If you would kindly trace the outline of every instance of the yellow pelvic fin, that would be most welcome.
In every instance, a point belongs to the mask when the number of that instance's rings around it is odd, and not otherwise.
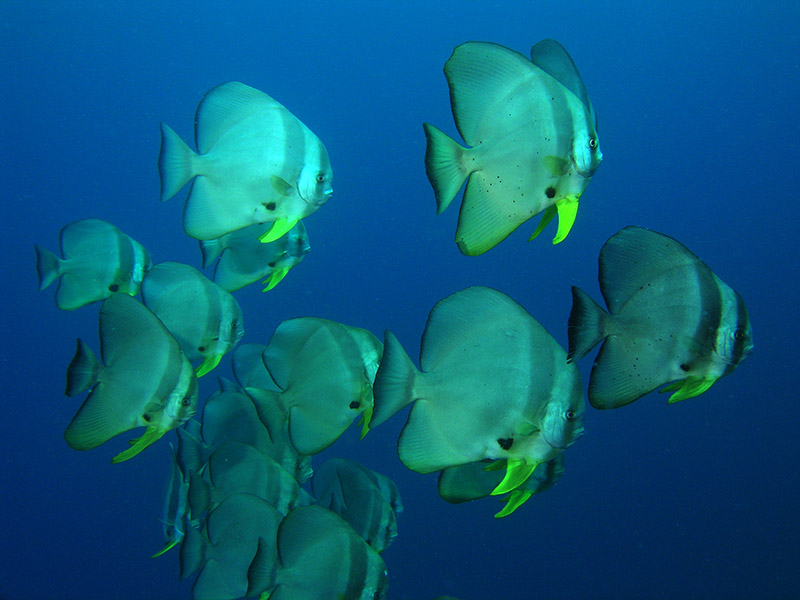
[[[369,431],[369,424],[373,414],[374,408],[371,404],[361,415],[361,420],[362,428],[359,440],[362,440]]]
[[[492,471],[504,469],[507,466],[503,460],[494,460],[483,467],[483,471]]]
[[[179,543],[178,542],[177,540],[173,540],[166,545],[159,551],[151,556],[151,558],[155,558],[164,554]]]
[[[496,518],[501,518],[510,515],[533,495],[533,491],[529,489],[514,489],[504,500],[506,503],[505,507],[493,516]]]
[[[283,217],[278,219],[273,223],[272,227],[259,237],[259,241],[263,243],[268,243],[276,240],[280,238],[291,229],[292,229],[299,219],[297,218],[287,218]]]
[[[510,492],[520,486],[529,478],[539,463],[536,461],[529,463],[524,459],[508,459],[506,469],[506,473],[503,479],[495,488],[490,495],[498,495]]]
[[[261,292],[266,292],[274,288],[286,275],[289,271],[291,267],[285,267],[280,269],[276,269],[270,276],[270,277],[261,282],[262,285],[267,284],[265,288]]]
[[[131,441],[131,447],[112,458],[112,464],[116,464],[127,460],[135,456],[154,443],[164,435],[167,430],[153,426],[149,426],[141,437]]]
[[[668,400],[668,404],[670,404],[700,395],[709,389],[715,382],[717,378],[701,378],[690,376],[684,380],[679,381],[664,387],[660,391],[661,393],[668,392],[674,392]]]
[[[549,206],[543,213],[538,225],[534,231],[529,238],[528,241],[531,241],[537,237],[557,214],[557,210],[555,206]]]
[[[214,355],[209,355],[205,356],[204,361],[196,369],[196,376],[199,378],[206,374],[215,368],[219,363],[221,359],[222,355],[220,354],[216,354]]]
[[[559,199],[555,204],[558,214],[558,227],[556,235],[553,240],[553,244],[558,244],[566,238],[574,224],[578,210],[580,195],[572,195]]]

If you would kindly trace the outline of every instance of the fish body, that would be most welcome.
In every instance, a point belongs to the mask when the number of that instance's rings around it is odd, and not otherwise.
[[[455,240],[463,254],[478,256],[498,244],[531,217],[544,212],[541,223],[530,239],[536,237],[552,218],[558,214],[559,225],[554,244],[561,241],[568,235],[574,221],[579,200],[602,159],[594,111],[576,67],[565,49],[555,40],[543,40],[532,48],[532,60],[503,46],[485,42],[468,42],[457,47],[445,65],[454,117],[459,131],[468,146],[464,147],[430,124],[423,124],[427,140],[426,171],[435,193],[439,214],[448,207],[466,179],[466,184]]]
[[[289,434],[293,445],[300,454],[311,455],[319,453],[333,443],[359,415],[371,410],[373,402],[372,383],[382,352],[382,344],[373,334],[363,329],[320,318],[304,317],[283,321],[276,330],[263,354],[263,360],[272,378],[281,391],[271,393],[285,409]]]
[[[601,291],[609,310],[605,311],[581,289],[573,287],[573,305],[569,320],[570,361],[578,360],[605,339],[593,366],[589,386],[589,401],[596,409],[614,408],[628,404],[663,385],[675,382],[661,391],[671,391],[670,403],[696,396],[708,389],[716,380],[732,372],[753,350],[752,330],[746,307],[741,296],[715,275],[711,269],[681,243],[666,235],[636,227],[626,227],[609,239],[600,251],[599,278]]]
[[[284,515],[297,506],[309,504],[314,500],[306,491],[302,489],[295,478],[270,457],[253,447],[230,439],[212,453],[202,474],[195,472],[190,473],[188,496],[192,518],[195,522],[204,513],[234,494],[243,493],[254,495],[264,500]]]
[[[397,535],[397,522],[395,510],[377,483],[376,473],[358,463],[340,458],[333,458],[328,460],[315,470],[312,482],[316,504],[332,510],[340,516],[373,548],[378,552],[384,551]]]
[[[197,371],[199,377],[206,374],[218,364],[222,356],[232,350],[244,334],[242,311],[235,298],[193,267],[181,263],[168,262],[157,265],[149,271],[142,285],[142,293],[144,304],[153,311],[172,333],[191,362],[202,362]]]
[[[299,220],[296,225],[285,235],[274,241],[266,244],[259,243],[259,238],[270,229],[271,223],[252,225],[227,234],[215,240],[200,241],[204,268],[211,264],[218,258],[214,270],[213,281],[228,292],[232,292],[263,278],[264,292],[273,288],[284,278],[291,268],[301,261],[311,249],[303,222]]]
[[[86,390],[92,389],[64,434],[70,446],[79,450],[87,450],[98,446],[120,433],[139,427],[146,427],[145,435],[133,442],[131,447],[114,458],[112,462],[120,462],[136,455],[170,430],[179,426],[195,414],[198,398],[197,381],[191,366],[175,340],[155,315],[137,300],[125,294],[116,293],[104,301],[100,313],[101,363],[81,339],[67,372],[67,395],[72,396]]]
[[[163,554],[181,542],[184,536],[185,528],[185,518],[188,506],[188,482],[179,464],[174,448],[170,444],[171,454],[171,466],[170,475],[165,486],[162,528],[165,541],[164,547],[150,558],[154,558]]]
[[[86,219],[66,225],[60,232],[61,259],[41,246],[35,245],[40,290],[44,289],[60,278],[55,298],[57,305],[64,310],[73,310],[90,303],[107,298],[117,291],[131,295],[138,294],[144,275],[153,265],[147,250],[142,245],[125,234],[112,224],[99,219]]]
[[[260,539],[257,551],[248,571],[248,584],[247,597],[256,597],[268,591],[270,600],[307,600],[343,598],[350,600],[379,600],[387,597],[388,583],[386,567],[380,555],[365,542],[340,516],[322,506],[312,505],[294,509],[283,519],[278,530],[277,544],[273,545],[266,539]]]
[[[184,209],[184,227],[187,234],[199,240],[211,240],[247,226],[262,223],[273,223],[272,229],[261,237],[262,241],[273,241],[291,229],[298,220],[311,214],[326,202],[332,193],[332,171],[327,151],[319,138],[282,105],[264,93],[240,82],[229,82],[210,90],[199,104],[195,120],[198,154],[189,148],[174,131],[161,123],[162,140],[159,162],[162,201],[174,196],[186,183],[195,178]]]
[[[526,310],[503,293],[489,288],[473,287],[454,294],[438,303],[432,310],[423,336],[420,357],[421,370],[417,370],[395,337],[386,331],[384,354],[374,385],[375,405],[371,427],[377,426],[409,403],[414,402],[397,446],[401,461],[413,471],[427,473],[486,459],[507,460],[506,476],[493,494],[509,492],[526,480],[538,464],[554,459],[581,436],[583,429],[584,405],[579,372],[566,362],[566,353]]]
[[[185,578],[200,570],[192,588],[192,598],[196,600],[206,600],[244,597],[247,589],[248,568],[257,550],[260,539],[268,540],[274,545],[282,516],[276,509],[260,498],[247,494],[233,494],[210,511],[200,526],[187,528],[180,554],[181,578]]]

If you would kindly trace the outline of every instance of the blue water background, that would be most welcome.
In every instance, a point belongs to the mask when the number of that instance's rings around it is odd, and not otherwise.
[[[97,304],[69,313],[56,309],[52,290],[37,292],[33,243],[57,250],[59,229],[88,216],[108,219],[148,248],[155,262],[173,260],[200,266],[198,244],[182,232],[184,193],[161,205],[156,164],[161,120],[192,141],[194,111],[204,92],[225,81],[242,80],[282,101],[324,141],[333,160],[335,196],[306,222],[313,251],[275,290],[262,295],[255,285],[235,293],[245,313],[245,343],[266,343],[281,320],[310,314],[381,332],[389,327],[415,358],[428,312],[437,300],[471,285],[490,285],[516,298],[564,345],[573,284],[597,297],[597,254],[607,238],[629,223],[656,229],[684,242],[746,299],[757,347],[740,368],[701,397],[670,406],[656,393],[618,411],[587,411],[584,437],[567,452],[564,479],[507,519],[494,520],[495,499],[454,507],[438,499],[435,476],[414,474],[400,463],[395,448],[405,411],[360,441],[351,429],[325,454],[353,458],[396,479],[405,503],[397,539],[385,553],[392,599],[424,599],[447,593],[465,600],[512,598],[800,598],[798,335],[798,157],[800,153],[800,4],[793,2],[520,2],[433,1],[417,2],[68,2],[6,0],[0,4],[0,144],[2,180],[3,345],[0,526],[0,599],[189,599],[191,582],[179,582],[177,552],[149,559],[163,545],[159,520],[170,451],[165,439],[127,463],[112,466],[108,460],[126,446],[127,433],[88,453],[71,450],[61,436],[82,399],[64,397],[64,373],[79,336],[97,350]],[[597,111],[604,161],[584,196],[575,226],[564,244],[551,246],[552,225],[538,241],[526,243],[533,221],[482,257],[464,257],[453,242],[457,207],[438,217],[424,169],[424,120],[456,137],[442,66],[456,45],[469,40],[493,41],[527,54],[532,44],[549,36],[562,42],[578,65]],[[201,398],[215,390],[214,376],[201,379]],[[592,359],[580,363],[585,385]],[[225,358],[215,374],[231,374]]]

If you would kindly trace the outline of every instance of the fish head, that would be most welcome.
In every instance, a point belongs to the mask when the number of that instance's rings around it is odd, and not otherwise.
[[[603,154],[600,148],[598,135],[595,127],[589,123],[585,123],[585,127],[577,128],[573,135],[571,153],[571,160],[577,172],[585,178],[590,178],[595,173],[603,159]]]
[[[198,402],[198,387],[196,375],[189,361],[183,356],[180,374],[177,382],[174,388],[167,398],[164,409],[164,415],[169,423],[169,427],[176,427],[190,419],[196,413]]]
[[[297,262],[301,259],[309,252],[311,248],[307,233],[301,220],[295,226],[287,235],[285,254],[291,259],[293,264]]]
[[[320,206],[327,202],[333,191],[332,184],[332,170],[325,147],[321,143],[315,148],[309,148],[305,164],[299,176],[298,183],[298,193],[306,203],[316,206]]]
[[[739,294],[735,292],[736,307],[734,316],[730,319],[726,319],[727,324],[719,328],[715,347],[716,352],[724,363],[730,366],[726,373],[733,369],[752,352],[754,347],[752,330],[749,317],[744,302]]]
[[[585,405],[579,377],[561,377],[566,380],[562,385],[554,385],[554,393],[547,406],[541,425],[541,430],[547,442],[555,448],[565,449],[573,444],[583,433],[584,427]]]

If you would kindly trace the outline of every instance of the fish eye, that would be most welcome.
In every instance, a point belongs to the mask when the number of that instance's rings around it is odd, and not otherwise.
[[[324,182],[326,178],[323,172],[316,175],[316,180],[318,183],[322,183]]]
[[[737,329],[734,333],[734,339],[736,340],[740,340],[744,339],[745,335],[745,332],[741,329]]]
[[[565,418],[569,421],[574,420],[576,417],[576,415],[574,411],[567,411],[565,414]]]
[[[595,149],[597,147],[597,143],[596,138],[592,137],[590,137],[588,142],[589,146],[591,149]]]
[[[189,397],[183,397],[181,403],[184,406],[189,406],[191,403],[191,401]]]

